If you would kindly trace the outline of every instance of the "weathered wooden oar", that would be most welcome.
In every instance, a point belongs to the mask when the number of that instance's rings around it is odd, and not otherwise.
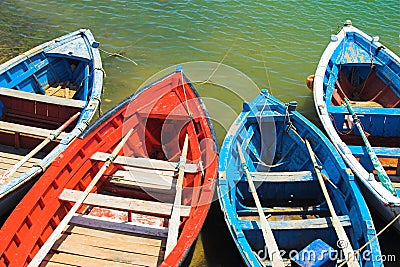
[[[62,232],[74,215],[89,194],[90,192],[97,183],[107,169],[113,162],[119,152],[122,148],[133,132],[135,128],[131,128],[128,132],[118,144],[115,148],[112,153],[96,175],[87,187],[79,199],[75,203],[59,224],[54,230],[50,236],[43,245],[29,264],[28,267],[39,266],[58,238]]]
[[[186,134],[182,150],[182,154],[180,158],[179,167],[178,177],[176,185],[176,191],[173,208],[172,210],[171,217],[169,221],[169,227],[167,240],[166,245],[166,249],[164,258],[166,258],[177,244],[178,235],[180,222],[181,201],[182,197],[182,190],[184,174],[188,149],[188,134]]]
[[[348,260],[348,267],[358,267],[360,266],[356,258],[353,257],[354,251],[351,244],[349,239],[336,213],[325,184],[318,163],[317,163],[315,154],[312,149],[310,144],[309,144],[308,140],[304,140],[311,159],[316,174],[324,196],[329,210],[331,214],[333,226],[337,234],[338,238],[342,245],[342,249],[345,255],[345,259]]]
[[[269,256],[272,261],[272,266],[283,267],[285,266],[275,239],[271,228],[264,213],[255,187],[253,181],[252,177],[250,173],[246,164],[246,161],[239,143],[237,143],[237,147],[241,163],[246,175],[250,190],[254,199],[260,219],[260,223],[263,236],[265,244]]]
[[[62,125],[57,129],[54,131],[47,137],[37,146],[32,150],[23,158],[10,168],[3,173],[0,178],[0,184],[2,184],[4,180],[8,179],[10,177],[24,164],[35,155],[49,143],[57,138],[62,132],[68,126],[79,117],[80,113],[81,112],[77,112],[76,114],[71,117]]]
[[[396,190],[391,182],[391,181],[379,160],[372,148],[365,134],[360,121],[357,114],[354,112],[347,98],[344,98],[347,108],[349,112],[352,116],[353,117],[353,121],[357,127],[359,131],[366,148],[373,165],[375,170],[376,170],[378,177],[384,187],[389,191],[395,196],[397,196],[397,194]]]

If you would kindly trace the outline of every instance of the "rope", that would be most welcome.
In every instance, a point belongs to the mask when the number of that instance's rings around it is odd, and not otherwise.
[[[238,38],[236,38],[230,47],[225,54],[221,60],[218,64],[217,66],[206,81],[205,81],[200,84],[204,84],[209,83],[210,80],[222,64],[225,59],[230,52],[234,45],[237,39]]]
[[[191,113],[189,108],[187,99],[186,90],[185,86],[183,73],[182,70],[180,70],[181,76],[182,87],[183,89],[185,100],[186,105],[188,114],[191,119],[192,117],[192,113]]]
[[[267,68],[266,66],[266,62],[264,56],[261,52],[262,51],[260,51],[263,63],[263,64],[266,74],[268,84],[270,93],[271,93],[272,96],[273,94],[272,89],[270,81],[269,73]]]
[[[330,117],[333,123],[334,127],[339,134],[342,135],[347,135],[351,133],[352,131],[353,133],[354,128],[354,124],[352,125],[353,127],[347,132],[341,132],[338,128],[335,120],[332,114],[329,114]]]
[[[109,55],[109,57],[110,57],[114,56],[123,58],[131,62],[137,66],[139,65],[133,60],[129,58],[118,53],[112,53],[99,48],[98,48],[100,51],[105,53]]]
[[[342,267],[343,266],[353,258],[357,255],[366,247],[380,235],[396,221],[400,218],[400,214],[399,214],[391,221],[372,238],[366,243],[358,249],[345,261],[341,263],[338,267]]]

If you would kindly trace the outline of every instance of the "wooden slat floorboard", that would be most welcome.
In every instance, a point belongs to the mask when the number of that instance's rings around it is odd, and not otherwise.
[[[109,266],[116,267],[127,267],[144,266],[142,265],[134,265],[126,263],[112,261],[108,261],[91,257],[84,256],[80,255],[68,254],[70,253],[57,252],[59,253],[50,254],[48,255],[41,266],[65,266],[63,267],[70,266],[78,267],[85,266],[100,266],[98,267],[104,266],[111,267]],[[65,265],[59,265],[63,263]]]
[[[116,231],[90,228],[75,225],[73,226],[69,226],[64,232],[79,234],[83,236],[92,236],[99,237],[107,239],[113,239],[117,242],[120,241],[136,243],[141,244],[145,244],[157,247],[165,247],[165,238],[161,238],[152,236],[136,234],[128,233],[124,232],[124,233]]]
[[[91,228],[106,230],[119,231],[128,233],[135,234],[147,235],[157,237],[166,237],[168,232],[168,228],[164,227],[157,226],[131,222],[120,222],[110,219],[104,218],[100,218],[96,216],[84,215],[74,215],[70,222],[71,225],[78,225]]]
[[[46,256],[46,261],[53,263],[63,263],[73,265],[77,264],[81,266],[83,261],[92,266],[126,266],[126,264],[141,266],[156,266],[163,260],[165,241],[162,239],[157,239],[148,236],[149,242],[146,243],[146,237],[140,235],[136,236],[132,234],[126,234],[125,239],[123,238],[124,234],[115,232],[115,231],[92,229],[86,227],[74,226],[69,226],[62,236],[57,240],[52,249],[53,252]],[[73,228],[78,227],[76,231]],[[55,250],[57,253],[53,254]]]

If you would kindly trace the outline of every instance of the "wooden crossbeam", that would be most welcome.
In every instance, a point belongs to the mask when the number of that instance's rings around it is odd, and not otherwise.
[[[330,217],[326,217],[322,218],[317,218],[305,219],[293,220],[275,221],[271,220],[269,222],[271,229],[276,230],[283,230],[306,229],[322,229],[326,228],[333,227],[332,218]],[[242,216],[239,221],[239,224],[243,230],[257,230],[261,229],[261,225],[259,225],[257,221],[255,226],[254,221],[250,220],[245,220]],[[348,215],[338,216],[341,223],[344,227],[348,227],[352,225]]]
[[[83,203],[88,205],[101,207],[110,208],[118,210],[130,211],[142,213],[147,214],[163,216],[170,216],[172,209],[173,204],[160,202],[143,200],[128,198],[113,196],[101,194],[89,193],[89,194]],[[68,189],[64,189],[62,193],[58,198],[65,201],[69,201],[76,202],[83,195],[83,191],[74,190]],[[181,206],[181,216],[185,217],[189,216],[191,206]]]
[[[127,166],[137,167],[150,169],[165,170],[176,171],[178,166],[178,162],[172,162],[166,161],[147,158],[138,158],[122,156],[117,156],[115,160],[114,159],[114,164],[119,164]],[[97,152],[92,155],[91,159],[101,161],[105,161],[110,154],[102,152]],[[187,164],[185,168],[185,172],[192,173],[196,173],[200,171],[196,164]]]

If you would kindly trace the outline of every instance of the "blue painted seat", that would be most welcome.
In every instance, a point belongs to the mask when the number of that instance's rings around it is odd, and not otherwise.
[[[400,158],[400,148],[382,147],[373,147],[373,149],[375,153],[378,157],[385,157]],[[354,156],[365,156],[369,157],[365,146],[348,146]]]
[[[296,172],[250,172],[252,176],[254,182],[303,182],[318,181],[313,176],[311,171],[300,171]],[[248,182],[246,177],[241,177],[237,176],[240,179],[236,179],[234,180],[237,181],[244,182]]]
[[[334,227],[333,226],[331,217],[325,217],[323,218],[314,218],[297,220],[275,221],[269,221],[272,230],[284,230],[307,229],[330,228]],[[261,228],[260,222],[255,220],[239,220],[239,224],[241,228],[245,231],[260,230]],[[347,227],[351,226],[351,222],[348,214],[343,216],[338,216],[341,223],[342,223],[343,227]]]

